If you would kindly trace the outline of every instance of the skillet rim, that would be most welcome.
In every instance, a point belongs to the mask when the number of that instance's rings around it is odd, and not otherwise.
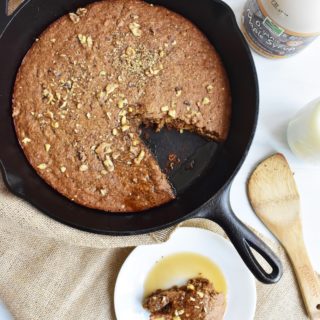
[[[196,217],[201,213],[202,209],[215,199],[218,195],[229,189],[232,181],[238,172],[245,160],[251,146],[256,130],[258,120],[259,108],[259,90],[257,73],[252,55],[249,47],[238,25],[234,14],[231,8],[227,4],[220,0],[212,0],[212,5],[218,5],[222,6],[232,22],[232,28],[241,42],[245,51],[252,73],[251,75],[255,86],[254,90],[255,94],[255,111],[252,122],[250,135],[245,148],[238,163],[233,171],[216,193],[198,208],[190,212],[183,214],[179,217],[175,218],[171,221],[156,226],[137,228],[133,230],[104,230],[87,227],[82,224],[67,221],[60,217],[52,214],[50,212],[46,211],[38,205],[36,199],[35,201],[29,197],[22,194],[15,188],[17,187],[10,184],[8,176],[9,172],[5,167],[1,158],[1,149],[0,152],[0,170],[2,173],[4,182],[10,192],[26,201],[42,212],[42,213],[59,222],[74,228],[93,233],[111,235],[131,235],[148,233],[163,229],[174,225],[189,218]],[[0,42],[3,35],[11,23],[17,16],[22,9],[33,0],[26,0],[14,13],[10,18],[0,36]],[[105,212],[106,215],[121,215],[123,218],[126,214],[120,213]],[[142,213],[132,213],[135,215],[144,214]]]

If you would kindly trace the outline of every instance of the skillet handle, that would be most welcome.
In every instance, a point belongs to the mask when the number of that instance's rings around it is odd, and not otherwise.
[[[234,214],[231,207],[229,198],[230,190],[230,186],[221,192],[210,206],[210,212],[207,211],[207,217],[209,216],[222,227],[247,266],[258,280],[266,284],[272,284],[278,282],[282,276],[283,270],[281,262],[268,246],[243,224]],[[258,252],[266,261],[273,270],[269,273],[265,270],[257,260],[252,251],[252,249]]]

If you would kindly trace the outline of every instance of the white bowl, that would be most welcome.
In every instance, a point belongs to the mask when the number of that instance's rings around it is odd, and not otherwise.
[[[232,245],[222,237],[212,232],[197,228],[190,228],[178,228],[172,235],[168,242],[161,244],[140,246],[133,250],[124,263],[119,273],[115,287],[114,298],[115,309],[117,320],[149,320],[149,313],[142,306],[144,290],[144,284],[146,277],[157,261],[166,256],[177,253],[188,252],[199,254],[208,258],[218,266],[223,273],[227,283],[227,308],[225,313],[224,320],[232,320],[236,319],[247,320],[251,320],[254,318],[256,302],[256,293],[255,280]]]

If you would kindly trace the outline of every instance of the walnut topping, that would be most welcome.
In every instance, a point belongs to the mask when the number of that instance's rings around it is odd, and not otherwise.
[[[140,37],[142,34],[142,30],[139,28],[141,28],[140,24],[137,23],[137,22],[133,22],[129,24],[129,28],[134,36],[136,37]]]
[[[119,117],[121,117],[126,116],[127,112],[126,110],[121,110],[119,113]]]
[[[197,291],[196,294],[201,298],[205,297],[204,296],[204,293],[200,291]]]
[[[80,42],[82,45],[86,45],[87,39],[88,38],[84,35],[80,34],[78,34],[78,38]]]
[[[182,93],[182,88],[181,87],[177,87],[175,88],[176,96],[179,97],[180,97]]]
[[[107,194],[107,190],[105,189],[100,189],[100,192],[102,196],[105,196]]]
[[[120,157],[120,153],[119,152],[116,152],[112,153],[112,157],[115,161],[116,160]]]
[[[84,164],[80,166],[79,169],[81,172],[84,172],[88,170],[89,169],[88,165]]]
[[[185,314],[184,313],[184,309],[180,309],[182,310],[175,310],[175,315],[177,316]]]
[[[127,103],[128,105],[128,100],[126,99],[121,99],[120,101],[119,99],[118,106],[121,110]]]
[[[112,131],[112,133],[115,137],[116,136],[118,135],[118,131],[115,127]]]
[[[59,128],[59,123],[54,121],[51,123],[51,126],[56,129]]]
[[[93,44],[93,40],[91,36],[88,36],[87,39],[87,44],[89,48],[92,48]]]
[[[114,166],[114,165],[110,157],[110,156],[107,155],[105,158],[105,161],[103,163],[105,167],[109,172],[113,172],[115,167]]]
[[[121,119],[121,124],[122,126],[126,125],[127,121],[127,120],[126,116],[122,116]]]
[[[47,143],[47,144],[44,145],[46,152],[50,152],[49,151],[51,147],[51,145]]]
[[[139,152],[139,148],[135,146],[130,146],[130,150],[129,148],[130,151],[133,155],[138,156]]]
[[[73,13],[69,13],[69,17],[72,22],[76,24],[77,23],[80,21],[80,18],[77,14]]]
[[[144,158],[145,156],[145,151],[143,150],[141,150],[137,158],[133,160],[135,161],[134,162],[138,165],[139,165]]]
[[[106,71],[102,70],[103,71],[100,71],[99,75],[102,76],[106,76]]]
[[[169,106],[166,105],[166,106],[161,107],[161,111],[164,112],[170,111],[169,110]]]
[[[135,49],[131,47],[127,47],[126,52],[127,55],[131,57],[134,57],[136,53]]]
[[[132,141],[133,146],[136,146],[140,144],[140,141],[135,139],[135,140]]]
[[[188,284],[187,287],[187,289],[191,290],[195,290],[195,288],[193,284]]]
[[[176,111],[174,110],[169,110],[168,115],[172,118],[176,118]]]
[[[79,8],[76,10],[76,14],[81,17],[85,16],[87,13],[87,9],[85,8]]]
[[[44,163],[42,163],[38,165],[37,168],[39,168],[41,170],[45,170],[47,167],[48,166]]]
[[[42,97],[45,99],[48,104],[52,104],[50,103],[54,102],[54,95],[47,89],[43,89],[42,93]]]
[[[210,99],[208,97],[204,97],[202,101],[203,106],[204,105],[208,105],[210,103]]]
[[[31,139],[27,137],[23,138],[25,139],[22,139],[23,144],[25,144],[25,145],[31,142]]]
[[[106,88],[106,94],[108,95],[114,92],[118,87],[118,85],[116,84],[110,83],[112,84],[108,84]]]
[[[95,150],[95,152],[102,161],[104,159],[106,154],[112,153],[111,144],[106,142],[102,142]]]
[[[130,128],[130,126],[129,125],[125,125],[121,127],[122,132],[128,131]]]
[[[212,85],[208,85],[206,88],[208,93],[212,93],[213,91],[213,86]]]
[[[93,40],[91,36],[86,36],[82,34],[78,34],[78,39],[79,41],[84,47],[87,46],[90,48],[92,48],[93,44]]]
[[[65,166],[61,166],[60,169],[60,170],[63,174],[66,170],[66,167]]]

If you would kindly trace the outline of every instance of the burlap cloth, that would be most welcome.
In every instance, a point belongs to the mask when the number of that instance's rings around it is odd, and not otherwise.
[[[113,304],[113,293],[116,277],[123,262],[134,246],[162,242],[168,238],[174,228],[147,235],[127,237],[114,237],[90,234],[73,229],[48,218],[25,202],[12,195],[6,188],[0,177],[0,296],[17,320],[64,320],[84,320],[111,320],[115,319]],[[292,320],[307,319],[292,270],[283,249],[276,244],[264,239],[282,260],[284,268],[284,276],[277,285],[264,285],[257,282],[257,309],[255,319],[260,320]],[[204,228],[224,236],[223,231],[215,224],[207,220],[200,219],[184,222],[182,226],[194,226]],[[9,13],[13,11],[19,1],[10,1]],[[243,320],[239,314],[239,320]]]

